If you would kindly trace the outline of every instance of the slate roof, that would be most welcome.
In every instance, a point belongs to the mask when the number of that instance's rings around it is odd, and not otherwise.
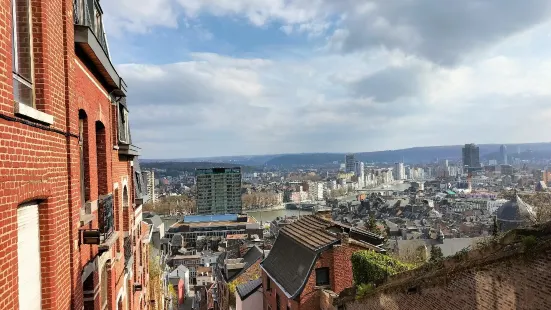
[[[289,298],[293,299],[301,293],[318,256],[318,253],[299,243],[289,236],[285,234],[279,234],[269,255],[261,264],[262,268],[283,290]]]
[[[253,264],[263,257],[263,251],[257,246],[252,246],[246,253],[243,257],[243,261],[241,262],[245,263],[245,265],[241,271],[233,275],[225,281],[228,283],[232,281],[248,270]]]
[[[517,222],[522,222],[530,219],[535,217],[534,214],[533,207],[523,201],[520,197],[516,196],[516,199],[508,202],[504,204],[498,209],[496,214],[498,220],[502,221]]]
[[[383,237],[339,223],[328,221],[313,215],[308,215],[282,228],[269,254],[261,264],[262,268],[279,287],[283,290],[287,297],[293,299],[300,295],[303,289],[319,255],[332,245],[340,243],[341,241],[337,234],[341,232],[349,233],[350,237],[356,240],[375,240],[377,246]],[[357,242],[358,245],[377,250],[381,250],[370,243],[362,242]]]
[[[250,281],[247,282],[237,286],[236,289],[237,292],[242,301],[246,299],[255,292],[259,288],[262,286],[262,278],[258,278],[258,279]]]

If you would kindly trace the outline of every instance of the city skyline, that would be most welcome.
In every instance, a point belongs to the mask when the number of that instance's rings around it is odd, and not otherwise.
[[[544,81],[550,80],[551,58],[545,51],[549,50],[550,2],[533,0],[528,3],[488,1],[481,7],[476,0],[443,4],[438,1],[406,2],[346,2],[338,5],[326,0],[313,3],[301,1],[204,1],[153,0],[103,2],[110,52],[118,70],[128,84],[129,100],[133,102],[130,118],[135,142],[141,147],[146,158],[216,156],[226,154],[253,154],[323,152],[342,149],[350,152],[400,148],[416,145],[461,144],[466,137],[476,136],[479,143],[498,141],[506,131],[510,141],[544,141],[548,137],[534,125],[545,122],[551,112],[549,102],[551,91]],[[499,122],[488,124],[488,115],[500,115]]]
[[[248,157],[274,156],[283,155],[295,155],[318,154],[340,154],[344,156],[349,154],[353,155],[365,153],[388,152],[400,151],[427,148],[457,147],[460,151],[466,143],[470,144],[472,142],[463,142],[462,144],[444,145],[435,145],[417,146],[392,149],[380,149],[370,150],[350,151],[342,150],[314,152],[288,153],[277,153],[255,154],[223,154],[211,156],[185,157],[147,158],[149,157],[142,158],[146,160],[158,160],[162,161],[179,160],[201,160],[217,158]],[[516,146],[525,145],[527,149],[521,149],[523,151],[531,149],[530,145],[542,145],[549,144],[551,147],[551,142],[537,142],[515,143],[481,143],[473,142],[477,145],[489,146],[495,146],[496,149],[491,152],[495,152],[500,153],[500,146]],[[460,160],[463,154],[459,153],[455,156]],[[515,153],[519,151],[515,148]],[[345,160],[342,162],[346,162],[346,158]],[[404,161],[401,158],[400,161]],[[407,158],[405,158],[407,162]]]

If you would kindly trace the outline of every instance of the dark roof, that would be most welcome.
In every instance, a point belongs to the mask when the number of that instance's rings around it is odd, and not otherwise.
[[[297,242],[292,238],[285,234],[279,234],[270,253],[261,265],[263,270],[280,286],[289,298],[293,299],[301,293],[318,256],[318,253]]]
[[[315,216],[310,215],[308,216],[301,217],[301,219],[290,224],[281,229],[280,233],[284,233],[299,243],[313,251],[318,251],[326,247],[339,241],[336,235],[330,233],[326,230],[333,225],[330,224],[332,223]]]
[[[243,261],[241,262],[245,263],[245,266],[239,272],[231,276],[231,277],[227,279],[227,283],[228,283],[235,279],[239,276],[245,272],[256,262],[263,257],[263,251],[257,246],[252,246],[246,253],[243,257]]]
[[[516,195],[516,199],[508,202],[499,207],[496,214],[498,220],[502,221],[517,222],[521,222],[529,220],[532,216],[532,211],[533,207],[525,203]]]
[[[358,242],[357,240],[374,240],[377,245],[381,244],[383,239],[381,236],[374,234],[335,222],[325,220],[319,217],[312,215],[308,215],[282,228],[268,256],[261,264],[262,269],[271,277],[290,299],[295,299],[302,291],[319,255],[331,246],[342,242],[337,233],[348,233],[350,236],[358,245],[380,251],[382,250],[367,242]]]
[[[260,288],[262,284],[262,278],[258,278],[258,279],[250,281],[247,282],[237,286],[236,289],[238,293],[241,300],[244,300]]]

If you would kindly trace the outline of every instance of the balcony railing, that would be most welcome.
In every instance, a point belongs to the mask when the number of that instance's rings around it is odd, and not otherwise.
[[[99,208],[98,217],[98,223],[99,229],[104,241],[108,239],[114,231],[114,222],[113,199],[113,195],[111,194],[109,195],[101,196],[98,201]]]
[[[73,11],[74,9],[74,23],[77,25],[86,26],[90,28],[95,36],[99,42],[106,55],[109,55],[106,37],[103,26],[102,17],[103,13],[99,4],[97,0],[73,0],[74,4]]]

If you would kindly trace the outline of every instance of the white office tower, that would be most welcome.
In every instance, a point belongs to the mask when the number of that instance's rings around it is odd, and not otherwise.
[[[346,155],[345,156],[345,172],[347,173],[351,173],[355,172],[355,163],[356,163],[354,154],[348,154]]]
[[[364,188],[365,186],[365,166],[363,162],[357,161],[355,163],[355,170],[354,172],[355,174],[358,178],[358,184],[359,188]]]
[[[145,170],[144,172],[143,170],[144,180],[146,184],[147,191],[149,198],[149,202],[154,203],[158,200],[155,194],[155,177],[154,170]]]
[[[393,172],[394,179],[397,180],[402,180],[406,179],[404,163],[400,163],[398,161],[395,165]]]

